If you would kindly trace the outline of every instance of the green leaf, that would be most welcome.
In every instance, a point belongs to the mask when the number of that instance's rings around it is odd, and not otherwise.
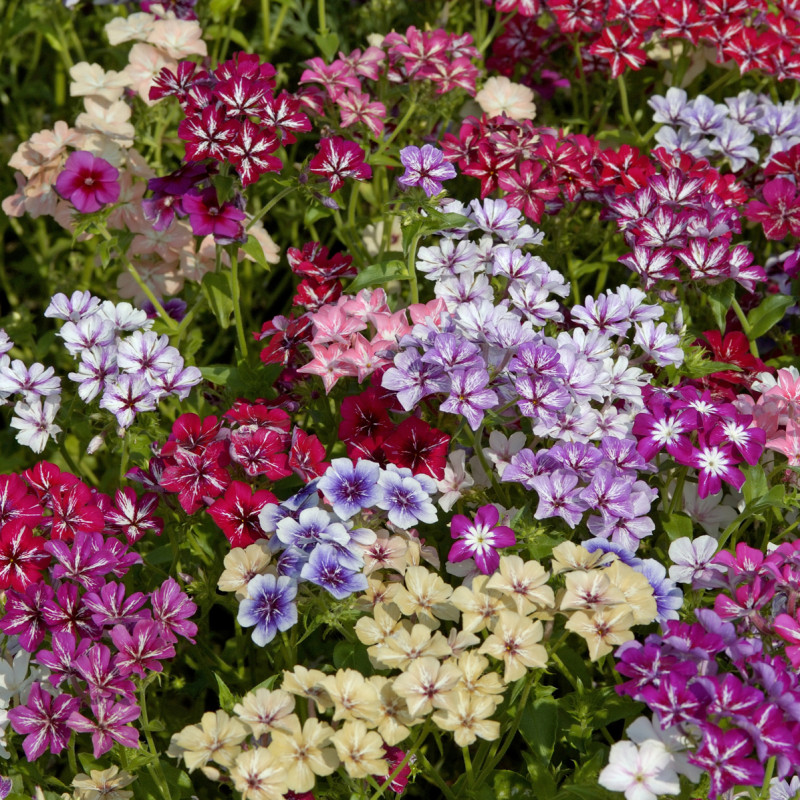
[[[348,292],[355,292],[366,287],[383,285],[393,280],[408,280],[406,265],[402,260],[391,259],[384,262],[373,264],[360,271],[348,288]]]
[[[738,372],[743,370],[736,365],[716,361],[706,360],[702,360],[698,362],[685,362],[682,372],[685,376],[693,379],[700,378],[713,373],[727,371]]]
[[[210,365],[205,367],[201,367],[200,370],[203,379],[219,386],[226,386],[235,368],[230,365]]]
[[[369,157],[368,162],[371,166],[388,166],[398,168],[402,166],[401,162],[396,158],[386,153],[381,154],[377,153]]]
[[[319,203],[308,205],[304,217],[304,223],[307,225],[313,224],[319,220],[329,217],[333,215],[333,209],[327,207]]]
[[[249,256],[254,259],[255,262],[265,270],[269,271],[271,267],[264,254],[263,248],[259,241],[254,236],[249,236],[245,244],[241,245],[241,249]]]
[[[314,40],[317,46],[328,62],[332,61],[337,52],[339,44],[339,36],[332,32],[315,35]]]
[[[221,22],[226,14],[228,13],[235,4],[236,0],[211,0],[208,7],[214,21]]]
[[[692,538],[693,532],[693,524],[690,517],[681,513],[676,513],[662,518],[663,526],[671,541],[684,537]]]
[[[494,772],[494,779],[493,784],[495,800],[537,800],[537,795],[534,791],[529,780],[514,772],[507,770],[499,770]]]
[[[522,717],[519,730],[532,752],[544,763],[549,763],[555,746],[558,727],[558,703],[551,697],[544,697],[528,705]]]
[[[214,674],[218,687],[218,696],[220,707],[228,713],[232,712],[235,701],[234,695],[219,674],[215,672]]]
[[[202,281],[202,289],[217,320],[223,329],[230,327],[233,310],[232,294],[228,274],[212,272],[205,275]]]
[[[740,465],[740,468],[747,478],[742,489],[745,500],[748,504],[754,501],[759,501],[767,495],[768,489],[767,479],[762,467],[757,465]]]
[[[547,765],[535,759],[526,753],[523,753],[528,767],[528,775],[532,784],[536,786],[537,793],[537,800],[553,800],[557,791],[557,785]]]
[[[727,313],[731,307],[735,294],[735,282],[729,279],[720,284],[708,288],[706,292],[711,310],[718,328],[720,331],[724,331],[726,326],[725,321]]]
[[[557,654],[573,677],[582,682],[585,687],[591,686],[592,682],[592,677],[587,667],[585,654],[577,652],[574,648],[565,645],[558,649]]]
[[[222,204],[226,202],[232,198],[234,191],[235,182],[233,176],[229,175],[218,175],[211,177],[212,184],[216,190],[218,202]]]
[[[369,658],[362,645],[344,641],[340,641],[335,645],[333,653],[333,664],[338,669],[355,669],[363,673],[370,671],[370,663]]]
[[[768,297],[756,308],[751,311],[747,318],[749,329],[749,337],[752,341],[766,334],[772,327],[783,319],[786,309],[795,302],[794,297],[777,294]]]

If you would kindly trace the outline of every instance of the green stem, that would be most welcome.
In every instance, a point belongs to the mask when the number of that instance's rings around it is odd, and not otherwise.
[[[387,776],[383,784],[372,796],[371,800],[380,800],[384,793],[390,786],[393,781],[400,773],[413,756],[417,753],[430,732],[431,724],[429,719],[423,726],[421,733],[410,749],[406,752],[404,758],[395,768],[391,774]]]
[[[248,223],[245,230],[248,230],[257,222],[262,218],[281,200],[288,195],[295,191],[299,188],[299,183],[285,188],[284,188],[261,209],[253,217]]]
[[[468,747],[464,746],[462,748],[462,754],[464,761],[467,777],[467,786],[471,788],[474,782],[473,767],[471,758]]]
[[[756,359],[759,355],[756,343],[750,339],[750,325],[742,309],[737,300],[734,297],[731,302],[731,306],[740,322],[743,332],[748,339],[751,353]]]
[[[667,512],[669,516],[675,513],[682,504],[682,494],[685,481],[689,468],[686,466],[682,466],[677,477],[674,493]]]
[[[766,766],[764,779],[759,797],[767,800],[770,796],[770,786],[776,763],[776,757],[774,756],[769,758]]]
[[[262,32],[263,48],[266,52],[268,49],[268,45],[271,39],[270,1],[271,0],[261,0],[261,10]]]
[[[415,111],[417,106],[416,98],[413,98],[406,112],[397,125],[395,129],[388,138],[384,139],[380,144],[376,155],[380,154],[385,151],[394,140],[405,127]]]
[[[289,3],[284,2],[278,15],[275,27],[273,28],[269,43],[268,53],[272,52],[277,44],[278,40],[284,21],[289,9]]]
[[[241,301],[238,271],[238,245],[232,245],[230,249],[231,267],[230,279],[235,323],[240,354],[243,360],[247,358],[247,340],[245,335],[241,307]]]
[[[328,31],[326,17],[326,7],[325,0],[318,0],[317,6],[318,10],[318,15],[319,33],[324,36]]]
[[[448,785],[444,781],[439,772],[430,762],[422,752],[418,752],[418,757],[424,768],[422,775],[428,780],[436,784],[439,788],[444,796],[448,800],[459,800]]]
[[[155,760],[156,767],[151,763],[148,764],[148,769],[154,781],[161,791],[163,796],[167,800],[172,800],[168,781],[166,779],[160,762],[159,753],[156,747],[151,733],[146,701],[146,686],[142,685],[139,692],[142,726],[144,730],[145,736],[149,749]]]
[[[410,285],[410,300],[413,305],[419,303],[419,294],[416,267],[416,254],[420,236],[418,233],[412,240],[408,255],[407,264],[408,277]]]
[[[69,767],[74,776],[78,774],[78,768],[75,749],[75,742],[76,736],[70,736],[68,752],[68,759]]]
[[[623,113],[623,117],[626,123],[635,135],[638,141],[641,142],[642,138],[634,121],[631,114],[628,99],[626,85],[623,76],[619,75],[617,81]]]

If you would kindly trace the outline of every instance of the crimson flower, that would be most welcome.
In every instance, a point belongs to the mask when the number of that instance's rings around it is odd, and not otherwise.
[[[279,502],[271,492],[264,490],[253,492],[250,486],[240,481],[233,481],[226,490],[224,496],[218,499],[206,510],[227,537],[233,547],[245,547],[264,537],[264,533],[258,522],[259,513],[267,504]]]
[[[35,527],[41,519],[42,510],[37,498],[28,491],[28,487],[24,480],[15,474],[0,475],[0,527],[10,521],[20,521],[31,527]],[[58,473],[58,468],[41,461],[36,467],[53,466]],[[26,476],[34,470],[29,470],[22,474]]]
[[[331,193],[335,192],[343,186],[346,178],[351,177],[357,180],[368,180],[372,175],[371,167],[365,163],[364,151],[355,143],[339,137],[321,139],[319,151],[310,162],[309,171],[328,180]]]
[[[86,151],[76,151],[71,153],[56,181],[55,188],[60,195],[71,202],[80,213],[89,213],[97,211],[106,204],[116,202],[120,197],[119,171],[104,159],[96,157]]]
[[[793,236],[800,236],[800,196],[795,185],[786,178],[780,177],[769,181],[762,187],[762,193],[765,203],[754,199],[748,204],[744,212],[745,216],[752,221],[760,222],[768,239],[779,240],[784,238],[790,231]]]
[[[22,522],[16,521],[5,524],[0,531],[0,590],[11,588],[22,591],[30,584],[39,580],[42,572],[49,565],[50,557],[44,550],[44,541],[35,535]]]
[[[28,734],[23,742],[23,748],[28,762],[34,762],[49,748],[51,753],[58,754],[67,746],[71,733],[68,723],[71,714],[79,708],[81,702],[76,698],[66,694],[53,698],[46,692],[42,690],[40,683],[36,682],[32,685],[26,705],[13,708],[8,711],[8,716],[15,731],[22,734]]]
[[[225,161],[227,148],[233,140],[239,128],[239,124],[234,121],[228,121],[224,111],[212,105],[207,105],[202,111],[181,121],[178,127],[178,136],[186,142],[186,160],[195,161],[200,161],[206,158],[214,158],[220,161]]]
[[[646,59],[646,53],[642,48],[644,41],[640,35],[626,30],[620,25],[615,25],[604,28],[600,37],[589,49],[589,53],[607,59],[611,65],[611,77],[616,78],[622,75],[627,68],[640,70]]]
[[[279,158],[269,155],[279,148],[279,143],[276,137],[271,133],[254,124],[249,120],[244,120],[234,140],[227,149],[229,159],[238,172],[243,186],[247,186],[256,181],[263,174],[270,171],[279,172],[282,168],[282,163]]]
[[[400,467],[410,468],[414,474],[426,474],[437,480],[443,479],[450,438],[447,434],[432,427],[418,417],[408,417],[383,441],[383,450],[388,461]]]
[[[251,430],[241,428],[231,434],[230,453],[231,457],[236,463],[240,464],[247,474],[253,477],[260,475],[265,475],[271,480],[278,480],[291,474],[291,470],[287,469],[287,455],[284,451],[284,443],[281,436],[273,430],[262,428]]]
[[[326,452],[324,446],[317,436],[307,433],[299,428],[295,428],[292,435],[292,440],[288,458],[288,466],[306,482],[310,481],[324,473],[329,465],[325,460]]]
[[[175,463],[166,467],[161,478],[161,485],[167,490],[178,493],[178,499],[181,506],[187,514],[194,514],[202,505],[206,497],[214,498],[221,494],[230,481],[229,475],[220,463],[226,456],[224,442],[214,442],[202,452],[196,453],[180,450],[175,452],[174,459]]]
[[[193,233],[199,236],[204,236],[212,234],[216,237],[235,239],[242,235],[243,229],[240,223],[246,215],[231,203],[219,203],[216,191],[212,186],[200,192],[191,192],[185,195],[182,200],[184,211],[188,214]]]

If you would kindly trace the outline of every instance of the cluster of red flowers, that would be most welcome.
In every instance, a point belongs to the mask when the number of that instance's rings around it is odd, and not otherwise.
[[[510,76],[519,60],[541,67],[541,55],[556,46],[575,41],[579,43],[584,70],[588,72],[600,66],[610,69],[613,78],[630,69],[639,70],[648,58],[644,47],[655,39],[683,39],[695,46],[700,43],[716,47],[718,63],[734,60],[742,72],[758,69],[781,80],[800,78],[800,25],[796,0],[785,0],[769,5],[762,0],[567,0],[495,0],[495,8],[501,12],[518,12],[495,42],[490,66]],[[552,22],[545,30],[536,23],[546,13]]]
[[[196,414],[183,414],[175,422],[168,440],[150,462],[148,472],[135,468],[130,475],[159,491],[177,494],[179,503],[186,513],[193,514],[204,506],[234,547],[245,546],[264,536],[258,524],[258,515],[265,505],[279,501],[268,489],[252,489],[252,480],[262,477],[271,482],[296,474],[305,482],[321,475],[327,467],[324,447],[318,438],[296,427],[292,431],[289,415],[282,409],[270,408],[264,404],[239,401],[219,420],[215,415],[202,419]]]

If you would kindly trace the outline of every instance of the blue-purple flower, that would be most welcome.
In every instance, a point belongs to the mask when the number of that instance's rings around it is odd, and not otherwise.
[[[285,631],[297,623],[297,609],[294,602],[297,592],[297,583],[291,578],[286,576],[276,577],[270,574],[254,576],[247,585],[248,598],[242,601],[239,607],[237,621],[244,627],[255,626],[251,637],[256,644],[263,647],[274,638],[278,630]]]
[[[318,486],[333,507],[335,513],[343,520],[349,519],[363,508],[373,506],[379,498],[378,481],[381,470],[377,463],[362,458],[355,464],[348,458],[332,459],[331,465],[320,480]]]
[[[398,178],[398,182],[405,188],[420,186],[429,198],[443,191],[442,181],[453,179],[457,174],[453,165],[448,162],[444,161],[444,153],[431,145],[427,144],[420,148],[412,145],[402,149],[400,153],[400,161],[406,169],[405,174]]]
[[[366,577],[360,572],[355,572],[343,564],[340,554],[332,545],[322,544],[317,546],[311,554],[308,561],[301,570],[301,577],[325,589],[337,599],[342,599],[356,592],[365,591],[368,585]]]
[[[420,522],[433,523],[437,518],[436,510],[429,497],[436,491],[436,481],[424,474],[413,475],[410,469],[397,467],[389,463],[386,470],[381,473],[379,483],[381,494],[376,504],[388,512],[387,516],[390,522],[400,528],[408,529]]]

